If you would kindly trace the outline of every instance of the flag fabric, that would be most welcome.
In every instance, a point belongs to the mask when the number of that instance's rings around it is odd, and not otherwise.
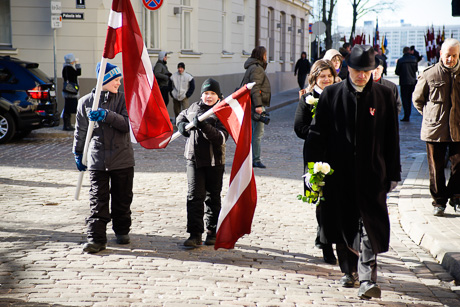
[[[386,35],[384,34],[383,38],[382,39],[382,47],[381,45],[382,54],[385,54],[387,45],[388,44]]]
[[[251,144],[252,132],[251,119],[250,92],[245,86],[212,108],[215,114],[223,124],[236,143],[236,148],[230,177],[229,188],[222,204],[222,208],[218,220],[215,249],[222,248],[230,249],[234,248],[236,241],[245,234],[249,234],[257,201],[257,195],[255,179],[252,164],[252,148]]]
[[[379,31],[378,28],[378,18],[376,21],[376,27],[374,37],[374,44],[373,44],[374,46],[379,45],[380,45]]]
[[[123,72],[124,78],[123,77],[126,103],[133,135],[142,147],[150,149],[166,147],[173,132],[173,128],[157,82],[154,76],[151,62],[140,31],[130,0],[114,0],[112,4],[112,9],[110,13],[106,40],[103,55],[104,58],[113,59],[120,51],[122,54]]]

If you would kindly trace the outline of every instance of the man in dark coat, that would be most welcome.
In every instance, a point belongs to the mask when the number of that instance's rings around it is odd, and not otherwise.
[[[383,78],[383,73],[384,69],[383,65],[383,61],[379,59],[379,64],[377,68],[373,71],[373,80],[378,83],[384,85],[388,87],[392,90],[396,100],[396,104],[398,115],[401,111],[402,105],[401,100],[399,95],[399,91],[397,85],[390,81]],[[377,54],[376,57],[378,58]]]
[[[298,83],[301,90],[304,89],[305,83],[306,78],[310,71],[311,66],[309,60],[308,62],[306,51],[302,52],[301,57],[296,63],[295,67],[294,76],[296,76],[297,74]]]
[[[403,47],[403,57],[398,60],[396,65],[395,74],[399,76],[399,82],[401,93],[401,98],[404,112],[404,116],[400,121],[409,121],[411,112],[412,104],[412,96],[415,86],[417,82],[417,78],[416,74],[418,70],[418,66],[416,58],[410,53],[410,47]]]
[[[321,243],[335,243],[341,271],[345,274],[340,281],[343,287],[354,287],[357,275],[359,275],[360,286],[358,296],[365,299],[380,297],[381,291],[377,284],[377,254],[388,251],[389,246],[390,228],[386,198],[387,193],[395,187],[400,179],[400,158],[398,125],[394,95],[389,88],[372,81],[372,72],[377,66],[373,48],[367,45],[355,45],[351,52],[348,63],[349,71],[348,78],[342,82],[326,87],[320,97],[315,116],[307,140],[307,160],[313,162],[328,162],[335,173],[326,177],[323,193],[325,199],[321,204],[321,216],[322,222]]]

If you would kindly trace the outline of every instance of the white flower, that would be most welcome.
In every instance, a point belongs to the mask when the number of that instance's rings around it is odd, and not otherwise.
[[[327,174],[330,172],[331,168],[329,164],[325,162],[324,162],[322,166],[322,173]]]
[[[305,100],[307,104],[312,105],[314,105],[317,101],[319,99],[314,98],[312,95],[308,95],[310,96],[307,96]]]
[[[323,163],[321,162],[317,162],[314,164],[314,168],[313,171],[315,174],[320,172],[322,171],[322,167]]]

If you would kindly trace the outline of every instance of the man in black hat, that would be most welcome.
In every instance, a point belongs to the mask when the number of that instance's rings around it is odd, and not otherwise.
[[[340,266],[343,276],[340,283],[345,287],[354,287],[358,277],[360,282],[358,297],[365,299],[381,296],[381,291],[377,284],[377,254],[388,251],[389,246],[390,228],[386,198],[387,193],[395,188],[400,178],[400,157],[398,125],[395,97],[390,88],[372,81],[372,72],[378,65],[372,47],[367,45],[355,45],[351,51],[348,62],[349,75],[345,81],[325,87],[320,98],[307,140],[307,161],[316,162],[327,162],[334,170],[334,174],[325,177],[324,196],[325,200],[321,202],[321,223],[322,227],[320,237],[322,243],[335,243]]]

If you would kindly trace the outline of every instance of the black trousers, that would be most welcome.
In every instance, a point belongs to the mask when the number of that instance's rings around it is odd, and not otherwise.
[[[366,230],[362,224],[360,236],[361,238],[361,250],[359,254],[355,251],[351,250],[345,243],[339,243],[335,245],[341,271],[345,274],[353,274],[358,273],[359,279],[361,281],[368,281],[377,282],[377,254],[374,254]]]
[[[187,232],[193,234],[202,234],[204,231],[204,223],[203,218],[206,214],[206,229],[212,232],[215,232],[217,226],[218,218],[221,208],[221,195],[223,176],[225,165],[195,168],[195,161],[187,160],[187,173],[188,183],[187,206]],[[206,212],[204,208],[206,205]]]
[[[78,99],[76,98],[65,98],[64,108],[63,113],[66,114],[75,114],[77,109],[78,101]]]
[[[169,100],[169,87],[167,86],[162,86],[164,87],[160,87],[160,90],[161,94],[166,106],[168,106]]]
[[[300,74],[300,72],[297,76],[298,84],[300,88],[300,89],[304,89],[306,79],[307,75],[308,74]]]
[[[87,229],[87,236],[88,242],[107,243],[106,226],[112,219],[112,227],[115,233],[121,235],[129,234],[131,223],[131,212],[130,208],[133,197],[133,190],[134,167],[129,168],[109,171],[90,171],[90,207],[91,211],[90,216],[86,219]],[[111,199],[111,204],[109,209],[109,203]]]
[[[427,159],[429,168],[430,186],[430,192],[432,196],[434,206],[445,206],[449,198],[460,198],[460,142],[426,142],[427,154]],[[451,173],[447,186],[444,169],[446,164],[446,155],[451,162]]]
[[[412,95],[415,88],[415,84],[411,85],[400,85],[401,97],[404,113],[404,117],[405,119],[409,119],[411,114],[412,104]]]

